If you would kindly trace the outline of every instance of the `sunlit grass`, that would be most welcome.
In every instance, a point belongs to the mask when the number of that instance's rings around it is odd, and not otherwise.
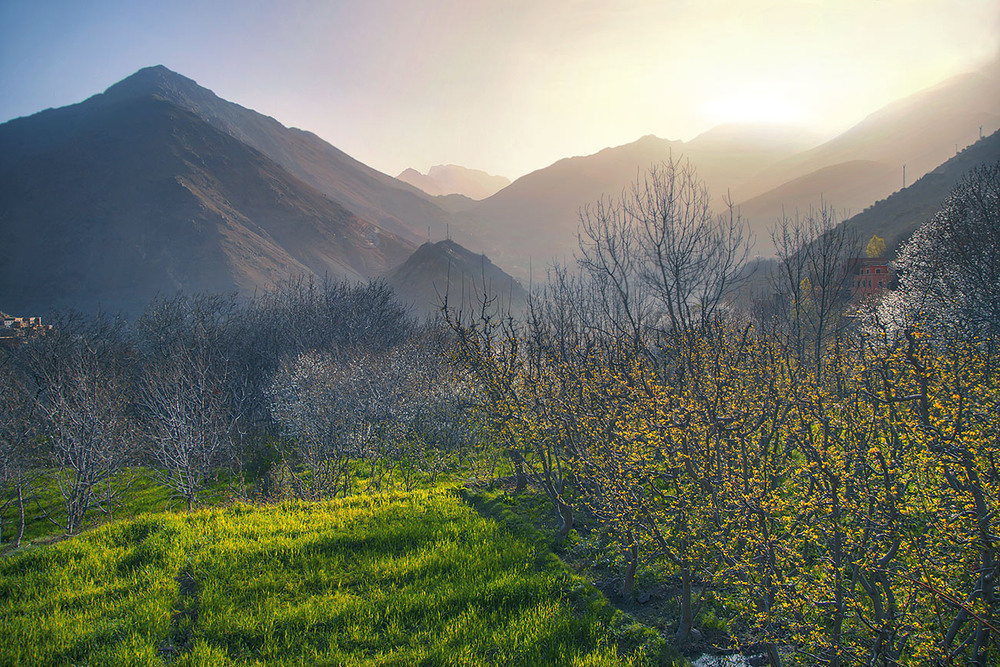
[[[116,493],[111,503],[104,503],[111,511],[94,508],[88,512],[81,530],[86,530],[116,519],[133,518],[142,514],[172,510],[182,510],[185,506],[170,490],[157,482],[149,470],[140,468],[122,470],[111,478],[112,487]],[[65,517],[62,501],[53,478],[57,471],[43,471],[25,493],[25,529],[21,544],[54,539],[62,536],[64,531],[57,525],[64,521]],[[13,539],[17,532],[19,520],[17,503],[13,500],[2,513],[3,527],[1,550],[11,548]],[[204,505],[218,504],[228,497],[226,480],[221,476],[203,493]],[[107,487],[103,483],[95,488],[95,495],[102,499]],[[47,514],[55,521],[46,518]]]
[[[357,665],[597,665],[641,664],[642,655],[621,656],[612,638],[613,611],[592,589],[568,573],[543,545],[479,516],[453,493],[423,490],[316,503],[289,502],[263,507],[241,505],[186,514],[160,514],[116,522],[56,545],[29,548],[0,561],[0,612],[6,637],[0,644],[0,664]]]

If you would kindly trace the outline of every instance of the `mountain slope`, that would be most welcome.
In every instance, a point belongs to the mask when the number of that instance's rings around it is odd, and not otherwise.
[[[906,182],[911,183],[950,158],[963,148],[1000,128],[1000,59],[978,71],[957,76],[938,85],[893,103],[875,112],[853,127],[824,144],[771,165],[746,184],[747,197],[740,199],[741,212],[753,222],[758,237],[786,211],[803,210],[819,204],[821,198],[839,210],[856,213],[903,186],[903,166],[906,165]],[[769,246],[757,249],[764,255],[770,251]]]
[[[896,192],[849,219],[843,223],[856,230],[862,244],[866,243],[874,233],[885,239],[889,251],[892,255],[900,244],[908,239],[917,228],[932,217],[941,207],[951,192],[959,183],[967,172],[978,166],[1000,162],[1000,130],[972,145],[926,174],[911,185]]]
[[[4,249],[0,265],[0,303],[17,312],[43,312],[54,306],[138,310],[152,295],[177,291],[250,292],[258,286],[299,274],[357,278],[375,275],[402,261],[413,245],[368,223],[287,172],[270,159],[184,109],[159,98],[104,98],[91,102],[41,113],[0,125],[0,245]]]
[[[811,209],[815,209],[825,203],[834,207],[836,213],[842,219],[852,212],[841,208],[843,202],[873,202],[891,189],[890,183],[894,182],[898,185],[899,175],[894,168],[880,162],[864,160],[853,160],[822,168],[797,178],[739,205],[740,214],[747,220],[755,239],[754,254],[767,258],[775,253],[770,231],[783,216],[793,219],[807,215]]]
[[[953,77],[935,86],[883,107],[835,138],[813,149],[787,159],[764,171],[755,181],[763,186],[762,190],[774,187],[820,168],[852,160],[876,161],[893,166],[901,176],[902,165],[906,164],[911,182],[956,154],[956,145],[960,149],[978,140],[981,125],[986,136],[1000,127],[1000,59],[981,70]]]
[[[328,196],[359,216],[412,241],[425,239],[429,225],[434,235],[444,236],[449,216],[415,188],[367,166],[309,132],[284,126],[274,119],[221,98],[195,82],[162,66],[143,69],[111,87],[104,93],[87,100],[85,104],[110,104],[129,99],[154,97],[166,100],[197,115],[215,127],[268,156],[290,173]]]
[[[802,145],[802,140],[787,135],[780,141],[761,141],[762,128],[752,127],[731,127],[704,135],[687,143],[648,136],[630,144],[603,150],[593,155],[563,159],[545,168],[526,175],[464,214],[455,236],[464,241],[463,233],[479,239],[488,254],[512,269],[517,276],[525,278],[530,256],[544,264],[552,259],[570,258],[577,245],[577,231],[580,210],[607,195],[617,196],[648,169],[671,159],[691,162],[720,206],[729,191],[735,190],[764,167],[786,157]]]
[[[386,279],[403,302],[413,306],[416,311],[425,314],[439,312],[446,295],[451,308],[469,310],[479,304],[484,293],[496,299],[501,307],[520,313],[526,304],[527,293],[516,280],[495,265],[484,255],[477,255],[450,239],[434,243],[424,243],[401,265],[387,274]]]

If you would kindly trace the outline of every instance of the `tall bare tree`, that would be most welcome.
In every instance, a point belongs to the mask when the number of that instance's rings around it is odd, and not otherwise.
[[[712,211],[710,193],[691,163],[671,160],[650,170],[618,199],[607,199],[582,212],[579,262],[600,287],[609,319],[630,330],[620,333],[649,337],[650,333],[672,331],[691,337],[705,330],[725,306],[727,297],[733,293],[743,275],[742,271],[752,243],[745,223],[731,204],[727,202],[725,212],[718,215]]]
[[[819,381],[823,380],[826,348],[843,330],[845,319],[841,316],[849,298],[847,291],[849,282],[848,261],[858,250],[857,234],[839,222],[835,209],[823,202],[818,209],[811,209],[805,216],[785,217],[772,229],[772,239],[777,251],[778,266],[773,287],[779,296],[777,300],[784,310],[783,317],[788,327],[786,343],[798,362],[811,369]]]
[[[243,409],[246,392],[239,368],[234,368],[231,357],[237,332],[233,331],[240,310],[233,299],[200,295],[156,302],[149,307],[137,324],[137,344],[143,354],[143,367],[136,398],[141,430],[148,445],[148,455],[154,475],[183,499],[189,510],[197,503],[199,494],[213,477],[229,462]]]
[[[55,318],[51,332],[26,344],[30,372],[37,390],[37,405],[48,450],[47,454],[54,469],[54,483],[62,500],[61,512],[47,511],[47,517],[69,535],[78,531],[89,511],[113,502],[112,475],[122,469],[129,460],[128,442],[131,431],[129,416],[130,388],[129,368],[131,359],[123,334],[124,323],[101,314],[90,318],[77,314],[69,314]],[[107,484],[107,492],[98,494],[99,486]]]
[[[11,351],[5,354],[0,351],[0,494],[0,513],[15,503],[18,510],[18,528],[13,542],[15,547],[20,546],[26,523],[26,504],[32,481],[37,474],[36,457],[33,449],[39,430],[33,391],[20,365],[21,356]]]

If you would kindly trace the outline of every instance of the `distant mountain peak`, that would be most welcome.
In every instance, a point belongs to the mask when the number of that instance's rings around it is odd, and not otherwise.
[[[176,290],[251,293],[256,288],[303,275],[364,279],[381,273],[410,255],[419,230],[444,228],[444,213],[419,196],[312,135],[284,127],[274,119],[222,99],[209,90],[161,65],[141,70],[83,102],[0,124],[0,172],[5,178],[0,193],[0,229],[7,261],[0,261],[0,301],[15,312],[44,312],[49,308],[70,306],[84,310],[100,307],[136,312],[155,294],[173,294]]]
[[[494,194],[511,183],[506,177],[491,175],[484,171],[452,164],[432,166],[426,175],[412,168],[408,168],[398,175],[397,179],[415,187],[432,196],[440,196],[458,194],[474,200],[482,200]]]

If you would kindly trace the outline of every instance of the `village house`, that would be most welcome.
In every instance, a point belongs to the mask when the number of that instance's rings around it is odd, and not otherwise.
[[[858,302],[872,295],[880,294],[889,288],[895,277],[888,260],[882,257],[866,258],[851,258],[847,264],[847,285],[852,301]]]
[[[0,330],[0,346],[14,347],[23,342],[36,336],[43,335],[51,329],[51,325],[43,325],[41,316],[25,317],[14,317],[0,311],[0,322],[2,326]]]

